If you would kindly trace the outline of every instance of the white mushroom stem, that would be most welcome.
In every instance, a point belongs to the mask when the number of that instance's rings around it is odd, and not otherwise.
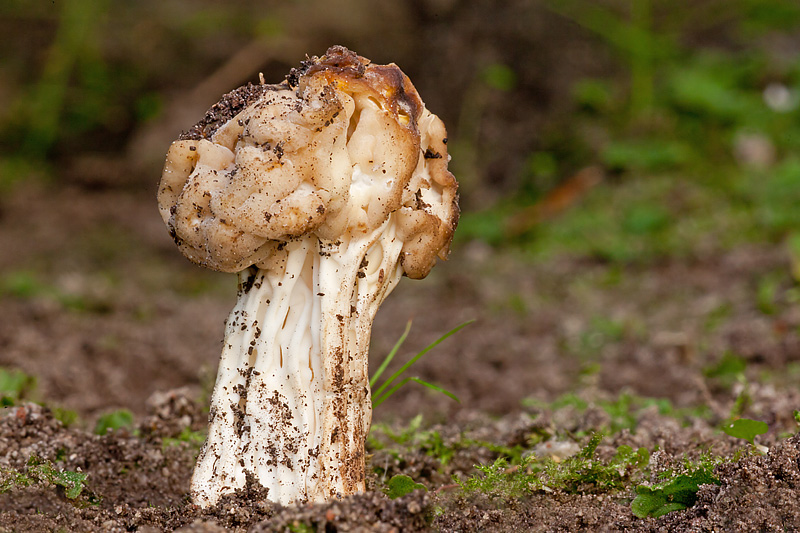
[[[191,487],[194,502],[204,507],[216,503],[220,495],[246,488],[256,482],[268,490],[267,499],[283,504],[325,501],[364,490],[364,444],[372,420],[367,357],[372,323],[378,307],[395,286],[403,271],[398,261],[404,243],[396,234],[393,213],[380,227],[365,234],[351,234],[335,242],[327,242],[310,233],[286,244],[282,267],[248,268],[240,273],[238,302],[227,321],[223,351],[211,404],[209,435],[198,460]]]

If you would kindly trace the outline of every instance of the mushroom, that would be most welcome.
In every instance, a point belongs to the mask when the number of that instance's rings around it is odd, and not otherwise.
[[[373,320],[379,306],[404,274],[414,279],[425,278],[438,258],[446,259],[458,218],[457,183],[448,169],[446,130],[441,120],[426,109],[413,85],[396,65],[377,65],[338,45],[321,57],[309,58],[281,84],[249,84],[224,96],[200,122],[170,146],[158,191],[159,212],[182,253],[197,264],[224,272],[239,272],[238,301],[226,322],[224,345],[210,408],[208,437],[200,453],[191,484],[192,500],[202,508],[216,503],[222,495],[259,487],[268,500],[282,504],[322,502],[365,490],[365,442],[372,416],[368,369],[368,349]]]

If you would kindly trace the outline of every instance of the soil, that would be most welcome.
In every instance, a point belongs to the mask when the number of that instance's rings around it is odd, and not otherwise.
[[[799,405],[797,363],[800,358],[800,307],[792,301],[786,258],[780,247],[767,245],[703,251],[685,259],[624,267],[587,259],[562,257],[534,262],[474,242],[457,245],[450,261],[438,265],[426,281],[404,280],[379,311],[373,333],[372,364],[375,369],[412,318],[412,332],[401,353],[408,357],[452,327],[472,318],[476,321],[437,347],[414,368],[420,377],[451,390],[461,401],[409,384],[375,412],[375,423],[399,431],[422,412],[422,428],[436,430],[445,443],[484,442],[512,448],[543,432],[582,445],[590,432],[614,422],[602,403],[627,395],[668,399],[675,409],[705,407],[680,416],[651,407],[633,411],[636,426],[606,436],[597,453],[607,458],[622,444],[650,449],[651,476],[707,451],[730,458],[715,470],[721,484],[702,486],[695,506],[657,518],[639,519],[631,513],[632,490],[613,492],[596,490],[536,492],[517,499],[463,492],[451,479],[475,474],[474,465],[490,463],[499,455],[484,445],[452,445],[453,455],[444,465],[421,445],[385,449],[371,441],[368,492],[326,505],[283,508],[254,499],[229,497],[212,510],[200,510],[189,502],[188,485],[199,444],[180,436],[205,428],[208,396],[221,341],[223,321],[236,298],[234,277],[197,269],[178,255],[155,210],[154,191],[29,186],[3,199],[0,249],[14,251],[0,256],[4,293],[0,306],[0,366],[20,369],[37,378],[36,403],[23,401],[3,410],[0,427],[0,519],[0,531],[471,531],[783,531],[800,529],[800,441],[792,413]],[[28,485],[8,483],[10,469],[25,473],[31,458],[57,469],[89,474],[79,498],[68,499],[63,488],[41,479]],[[756,441],[770,450],[766,455],[740,452],[748,446],[718,430],[738,399],[744,416],[768,422],[771,431]],[[100,414],[123,408],[134,412],[135,426],[97,435],[91,431]],[[386,476],[405,473],[429,489],[391,500],[381,490]],[[712,372],[729,352],[744,360],[746,380],[726,379],[724,372]],[[764,278],[778,280],[774,308],[765,313],[756,294]],[[547,404],[570,392],[588,402],[588,409]],[[75,410],[80,420],[67,428],[53,416],[60,409]]]

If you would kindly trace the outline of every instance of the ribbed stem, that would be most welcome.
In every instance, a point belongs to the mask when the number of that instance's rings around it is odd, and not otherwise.
[[[267,499],[283,504],[325,501],[364,490],[364,445],[372,417],[368,373],[368,350],[372,323],[377,309],[403,273],[397,262],[403,244],[396,239],[389,219],[382,227],[368,234],[331,243],[309,236],[287,244],[288,258],[280,272],[252,267],[240,273],[239,299],[228,320],[218,375],[212,398],[208,438],[200,454],[192,482],[193,501],[203,507],[216,503],[221,495],[245,489],[254,482],[267,489]]]

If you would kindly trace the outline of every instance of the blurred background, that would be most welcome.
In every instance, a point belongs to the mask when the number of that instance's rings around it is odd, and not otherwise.
[[[379,63],[395,62],[407,73],[426,103],[448,126],[453,171],[461,185],[463,217],[454,248],[466,265],[503,249],[525,265],[566,256],[620,270],[674,259],[701,260],[749,243],[772,243],[792,260],[785,277],[765,277],[759,289],[768,295],[800,278],[800,4],[795,0],[414,0],[396,2],[307,0],[137,0],[4,0],[0,7],[0,291],[4,326],[0,326],[0,365],[20,366],[41,378],[44,393],[87,413],[111,403],[136,406],[123,392],[131,380],[141,382],[142,393],[201,380],[197,360],[215,366],[222,319],[231,305],[233,281],[195,268],[178,256],[157,215],[154,196],[167,146],[224,93],[263,74],[267,82],[278,82],[307,55],[322,55],[331,44],[342,44]],[[517,294],[505,297],[500,307],[524,314],[531,306]],[[406,318],[399,318],[377,345],[385,350],[402,330]],[[104,369],[93,379],[75,359]],[[436,324],[440,333],[455,324]],[[179,333],[187,323],[196,331]]]
[[[800,167],[797,159],[800,68],[800,6],[794,0],[506,0],[413,0],[383,4],[359,0],[324,1],[147,1],[73,0],[46,2],[8,0],[0,8],[0,26],[4,35],[0,68],[0,186],[5,194],[17,184],[34,180],[91,187],[154,188],[167,144],[197,119],[221,94],[263,73],[267,81],[279,81],[307,55],[321,55],[331,43],[343,44],[380,63],[395,62],[412,78],[427,104],[449,127],[454,171],[460,180],[465,218],[460,238],[479,238],[498,245],[512,240],[533,247],[540,226],[604,179],[627,188],[645,187],[656,205],[624,209],[592,224],[621,224],[635,235],[650,237],[692,208],[697,195],[725,196],[714,202],[756,201],[766,210],[761,221],[779,233],[794,217],[770,202],[793,203]],[[596,253],[616,256],[641,253],[608,243],[594,243]],[[579,228],[567,227],[558,238],[577,246]],[[685,184],[677,191],[664,176],[678,176]]]

